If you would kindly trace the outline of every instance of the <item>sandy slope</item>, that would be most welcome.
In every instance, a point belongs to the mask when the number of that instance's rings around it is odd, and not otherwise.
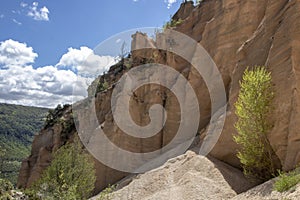
[[[178,157],[171,159],[162,166],[153,170],[137,176],[126,186],[113,193],[111,197],[114,200],[177,200],[189,200],[193,199],[197,200],[218,199],[230,199],[234,197],[239,193],[248,189],[252,185],[243,175],[240,171],[226,164],[216,160],[197,155],[197,154],[189,150],[187,153]],[[92,198],[97,200],[97,197]]]

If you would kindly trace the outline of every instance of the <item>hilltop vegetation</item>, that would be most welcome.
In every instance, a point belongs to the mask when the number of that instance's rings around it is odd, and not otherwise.
[[[9,180],[15,184],[17,179],[18,173],[20,167],[21,161],[29,155],[32,141],[35,134],[40,130],[44,123],[45,117],[47,115],[48,109],[46,108],[41,108],[24,106],[7,104],[0,103],[0,145],[1,149],[0,166],[0,178],[5,178]]]

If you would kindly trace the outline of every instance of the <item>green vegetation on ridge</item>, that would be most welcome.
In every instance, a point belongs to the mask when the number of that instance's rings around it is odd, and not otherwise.
[[[0,178],[4,178],[10,180],[14,184],[16,184],[18,173],[20,167],[21,161],[29,155],[32,141],[35,134],[41,129],[44,124],[44,120],[47,113],[49,109],[45,108],[32,107],[0,103],[0,147],[1,151],[0,160]]]

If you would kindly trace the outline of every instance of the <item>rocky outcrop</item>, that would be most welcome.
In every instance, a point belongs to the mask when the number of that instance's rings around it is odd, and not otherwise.
[[[300,29],[298,21],[299,15],[300,1],[296,0],[289,1],[285,0],[271,1],[232,1],[205,1],[203,8],[207,6],[212,7],[216,14],[206,24],[202,34],[201,43],[209,52],[212,56],[223,74],[225,85],[227,80],[230,80],[229,95],[228,116],[222,134],[211,155],[235,166],[239,165],[235,155],[237,147],[232,140],[232,135],[236,133],[234,126],[235,118],[233,105],[236,100],[239,89],[239,81],[246,66],[265,65],[271,71],[275,90],[274,111],[273,115],[274,127],[268,136],[271,144],[284,170],[291,170],[299,161],[299,154],[300,150],[299,139],[300,139],[298,122],[299,118],[299,109],[298,105],[299,97],[297,93],[300,61],[298,56],[300,51]],[[196,38],[192,31],[191,36]]]
[[[192,1],[188,1],[182,4],[181,5],[178,11],[173,15],[172,19],[176,21],[180,19],[183,20],[184,20],[188,17],[189,17],[191,13],[194,9],[194,5]]]
[[[35,136],[32,146],[31,154],[28,158],[23,161],[19,174],[17,187],[21,188],[25,188],[31,186],[34,182],[40,178],[43,172],[51,163],[52,157],[52,153],[63,145],[68,142],[72,142],[75,136],[77,138],[77,133],[74,124],[72,111],[72,107],[67,105],[60,109],[59,108],[53,122],[52,120],[47,124],[46,122],[45,128],[41,130],[39,134]],[[95,184],[96,186],[95,193],[97,193],[108,185],[112,184],[121,179],[125,177],[127,174],[123,172],[119,172],[108,167],[98,161],[94,159],[95,168],[96,172],[96,180]]]
[[[60,147],[73,137],[76,130],[74,128],[76,127],[67,126],[71,128],[66,128],[68,123],[74,124],[73,119],[71,119],[71,106],[66,105],[62,108],[54,109],[55,116],[48,121],[48,122],[38,135],[35,136],[32,145],[31,155],[27,159],[23,160],[21,168],[19,174],[17,187],[24,187],[29,186],[41,176],[41,174],[46,167],[50,165],[52,158],[52,152]]]
[[[185,21],[173,29],[188,35],[200,43],[208,52],[215,62],[221,73],[228,96],[228,110],[225,125],[217,144],[211,153],[211,155],[234,166],[239,166],[240,164],[236,156],[238,147],[231,137],[236,133],[234,126],[236,119],[233,105],[237,98],[239,87],[239,83],[243,72],[248,66],[263,65],[267,66],[272,73],[275,92],[274,109],[273,118],[274,126],[268,137],[271,144],[275,152],[274,161],[285,170],[291,170],[299,161],[300,149],[299,141],[300,137],[297,125],[299,120],[298,113],[298,106],[299,97],[297,92],[298,84],[298,67],[300,64],[299,53],[300,29],[298,25],[299,11],[300,4],[298,0],[258,1],[222,0],[223,1],[207,0],[203,0],[201,4],[193,9],[191,9],[191,3],[182,4],[178,12],[174,15],[173,20],[183,19]],[[202,129],[201,123],[207,124],[207,120],[211,116],[210,109],[209,98],[200,77],[193,75],[192,71],[187,66],[189,80],[197,89],[197,94],[200,104],[201,115],[200,130]],[[167,64],[178,70],[178,66],[184,66],[184,63],[182,63],[167,53],[166,58]],[[139,52],[138,57],[148,57],[150,52]],[[185,71],[179,69],[180,72]]]
[[[236,154],[238,147],[233,141],[232,136],[236,133],[234,126],[236,119],[233,105],[236,100],[239,89],[239,81],[246,66],[266,65],[272,73],[275,93],[273,120],[274,126],[268,137],[275,153],[274,160],[286,170],[292,169],[300,160],[300,137],[298,124],[300,119],[298,102],[300,97],[297,91],[299,87],[300,47],[300,0],[263,0],[259,1],[225,0],[205,0],[195,7],[189,2],[181,5],[180,9],[174,16],[173,20],[184,20],[173,29],[189,36],[201,44],[208,52],[213,59],[222,75],[228,98],[226,121],[221,135],[210,155],[233,166],[240,167]],[[186,60],[166,51],[151,49],[132,51],[130,56],[111,68],[107,74],[97,78],[89,89],[89,97],[94,99],[98,120],[109,139],[120,148],[133,152],[148,152],[159,149],[169,143],[178,129],[180,121],[180,108],[174,95],[166,88],[156,85],[143,86],[135,92],[130,102],[130,112],[133,119],[138,125],[145,125],[149,123],[149,108],[154,104],[162,104],[171,117],[167,119],[164,128],[153,137],[145,139],[138,139],[125,134],[114,122],[110,106],[110,98],[113,88],[124,73],[130,68],[149,62],[161,63],[172,67],[181,73],[188,79],[194,89],[199,101],[201,116],[199,123],[199,133],[204,132],[201,137],[203,141],[205,129],[211,117],[211,104],[207,88],[201,77]],[[23,162],[19,177],[18,185],[24,187],[29,185],[40,176],[41,172],[51,163],[51,153],[73,137],[61,137],[64,129],[62,122],[58,122],[46,128],[34,139],[31,156]],[[96,192],[128,175],[110,168],[95,160],[97,172]],[[133,36],[132,46],[134,50],[138,40],[143,41],[155,47],[155,42],[142,33],[138,33]],[[93,123],[90,113],[87,109],[82,118],[86,124]],[[87,99],[80,103],[84,106],[91,99]],[[225,190],[230,194],[234,194],[231,190]],[[70,133],[76,133],[75,128]],[[179,187],[175,183],[174,187]]]

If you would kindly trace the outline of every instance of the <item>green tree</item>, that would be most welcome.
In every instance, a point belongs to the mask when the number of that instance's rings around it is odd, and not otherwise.
[[[50,166],[46,169],[41,178],[31,188],[44,199],[57,199],[68,200],[87,199],[91,195],[93,191],[96,178],[95,175],[94,163],[92,159],[88,153],[84,150],[77,138],[74,143],[65,145],[59,149],[53,154],[54,158],[52,161]]]
[[[275,172],[274,165],[272,161],[272,149],[268,140],[267,135],[271,127],[270,116],[272,109],[272,101],[274,97],[274,94],[271,81],[271,73],[267,71],[265,67],[260,67],[256,66],[253,70],[246,69],[243,75],[242,81],[240,83],[241,88],[239,94],[237,102],[235,104],[235,112],[238,118],[238,120],[235,125],[238,134],[234,136],[234,140],[236,143],[241,145],[241,149],[238,151],[237,156],[240,159],[245,175],[252,177],[259,178],[263,180],[270,178]]]
[[[0,175],[2,173],[4,160],[5,154],[6,150],[5,152],[5,149],[0,146]]]

